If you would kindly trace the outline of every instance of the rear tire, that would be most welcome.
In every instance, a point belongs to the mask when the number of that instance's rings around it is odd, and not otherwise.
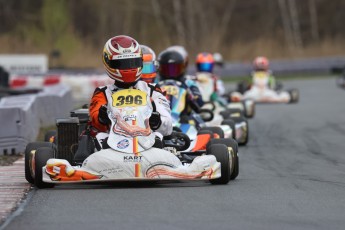
[[[53,149],[54,147],[52,143],[46,142],[32,142],[27,145],[24,153],[25,169],[25,177],[28,182],[32,184],[34,184],[34,177],[32,176],[31,169],[31,152],[32,150],[36,150],[39,148],[43,147],[47,147]],[[34,170],[33,168],[32,170]]]
[[[222,125],[228,125],[232,130],[232,138],[236,138],[236,133],[235,122],[231,119],[226,119],[222,121],[221,124]]]
[[[247,103],[249,103],[249,101],[247,100],[242,102],[243,104],[244,110],[244,114],[246,118],[253,118],[255,115],[255,102],[252,102],[251,108],[251,112],[249,111],[247,107]]]
[[[292,90],[288,90],[289,95],[290,93],[290,98],[291,98],[289,103],[297,103],[299,100],[299,91],[296,89],[290,89]]]
[[[210,127],[204,127],[200,128],[199,132],[200,131],[207,130],[212,132],[218,134],[220,138],[224,138],[224,132],[220,127],[212,126]]]
[[[248,143],[249,137],[249,127],[248,120],[246,118],[242,117],[233,117],[235,118],[231,118],[235,121],[235,123],[245,122],[246,124],[246,134],[244,140],[245,141],[239,142],[238,140],[238,144],[241,145],[246,145]]]
[[[231,173],[230,170],[230,165],[229,154],[227,146],[223,144],[214,144],[207,147],[207,155],[213,155],[215,156],[217,161],[221,163],[221,177],[216,179],[210,180],[211,185],[212,184],[227,184],[230,180]]]
[[[235,180],[239,174],[239,159],[237,154],[236,152],[236,157],[234,159],[234,166],[232,174],[231,172],[230,180]]]
[[[242,94],[244,94],[250,87],[249,88],[249,83],[246,81],[242,81],[238,83],[237,86],[237,91],[241,93]]]
[[[233,163],[232,167],[233,169],[231,173],[230,179],[232,180],[236,179],[239,174],[239,167],[238,148],[238,144],[236,140],[232,139],[211,139],[208,144],[207,147],[211,145],[218,144],[223,144],[227,146],[232,148],[234,153],[234,156],[229,156],[233,158]]]
[[[43,181],[43,178],[42,169],[46,164],[49,159],[54,158],[54,150],[51,148],[46,147],[42,147],[38,149],[35,154],[35,186],[38,188],[52,188],[56,185],[52,183],[47,183]]]

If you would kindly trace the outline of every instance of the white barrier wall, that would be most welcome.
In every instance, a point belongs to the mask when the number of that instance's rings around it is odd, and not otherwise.
[[[41,88],[45,86],[49,86],[54,85],[61,84],[69,86],[71,89],[73,98],[75,103],[79,104],[84,103],[89,103],[95,88],[109,84],[113,84],[115,82],[105,74],[62,74],[60,75],[54,74],[50,75],[25,75],[12,75],[10,78],[10,84],[11,88]]]
[[[0,129],[0,155],[7,154],[23,153],[27,144],[30,142],[35,141],[39,132],[40,126],[55,125],[55,118],[67,117],[73,108],[72,96],[70,88],[62,85],[44,87],[43,91],[36,94],[10,96],[1,98],[0,103],[0,120],[1,124]]]

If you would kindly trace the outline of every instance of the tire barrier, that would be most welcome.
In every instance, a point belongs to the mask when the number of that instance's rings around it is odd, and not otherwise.
[[[31,94],[11,96],[7,96],[0,99],[0,117],[1,121],[0,136],[0,155],[14,154],[23,153],[26,145],[30,142],[36,140],[41,126],[55,125],[55,118],[64,117],[73,109],[73,104],[71,90],[70,88],[60,84],[60,85],[44,87],[41,92],[35,94]]]

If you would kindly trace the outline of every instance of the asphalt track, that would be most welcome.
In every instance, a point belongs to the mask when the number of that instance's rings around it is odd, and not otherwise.
[[[33,190],[22,212],[9,223],[5,229],[50,229],[167,229],[171,230],[182,229],[242,229],[345,229],[345,91],[336,87],[334,78],[314,80],[290,81],[284,83],[285,88],[295,87],[300,89],[301,98],[299,104],[258,105],[256,117],[250,121],[250,139],[247,147],[240,147],[240,174],[238,179],[224,186],[215,186],[200,182],[150,185],[121,184],[84,186],[58,186],[53,189]]]

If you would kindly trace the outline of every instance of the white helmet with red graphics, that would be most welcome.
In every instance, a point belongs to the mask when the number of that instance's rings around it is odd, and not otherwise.
[[[123,35],[119,35],[111,38],[107,41],[104,47],[103,54],[103,58],[102,56],[104,66],[109,77],[116,81],[121,82],[127,84],[131,84],[136,82],[140,79],[143,65],[142,52],[139,43],[134,39],[128,36]]]
[[[253,62],[253,66],[255,71],[265,71],[269,70],[269,61],[266,57],[260,56],[258,57],[256,57]]]

